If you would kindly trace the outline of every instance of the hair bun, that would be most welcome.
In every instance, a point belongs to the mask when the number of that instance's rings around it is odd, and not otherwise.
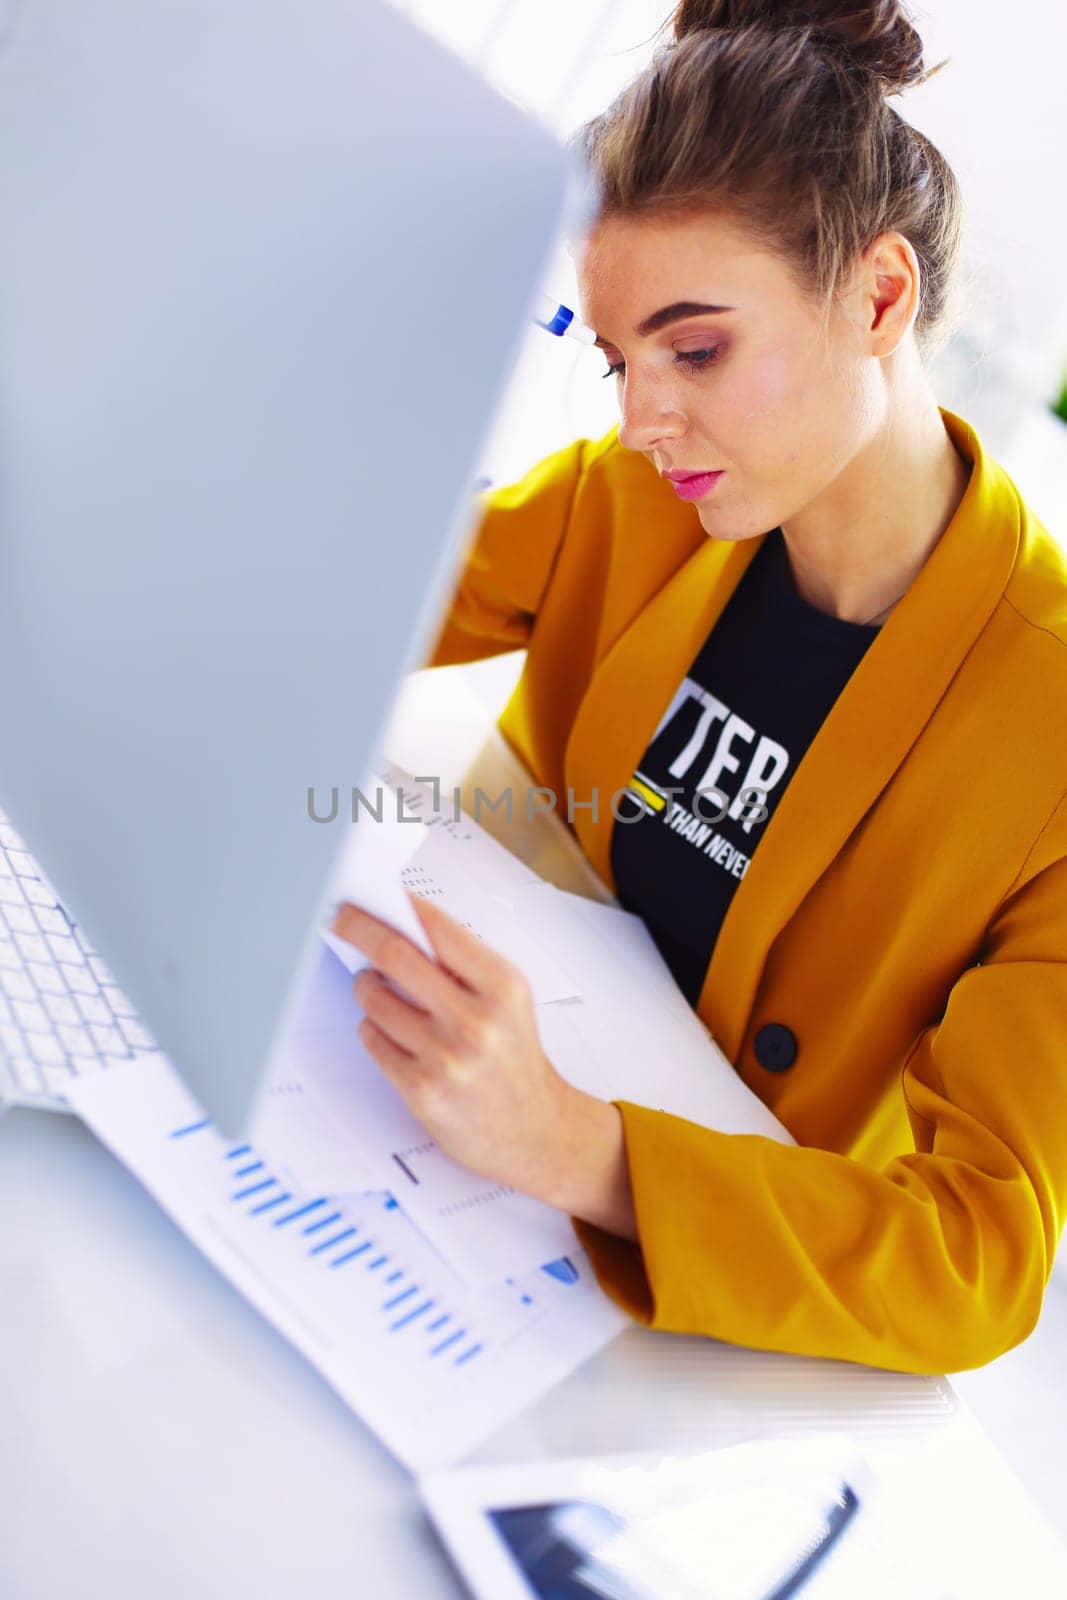
[[[924,66],[923,42],[905,6],[898,0],[806,0],[681,0],[672,18],[675,40],[708,30],[762,27],[770,30],[807,29],[825,41],[831,42],[850,62],[879,80],[885,94],[895,94],[923,82],[930,74]]]

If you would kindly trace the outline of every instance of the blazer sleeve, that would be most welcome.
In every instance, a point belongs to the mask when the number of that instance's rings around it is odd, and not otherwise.
[[[514,484],[477,496],[473,529],[468,538],[457,582],[423,666],[429,667],[467,662],[526,647],[571,517],[576,492],[591,452],[603,445],[582,438],[547,456]]]
[[[987,930],[979,962],[953,984],[941,1019],[919,1033],[901,1067],[901,1086],[916,1148],[876,1170],[839,1153],[711,1131],[660,1112],[620,1102],[640,1239],[637,1245],[575,1220],[603,1288],[633,1317],[656,1328],[707,1335],[758,1348],[840,1359],[912,1373],[945,1373],[982,1365],[1024,1339],[1036,1323],[1067,1206],[1067,795],[1030,849],[1027,861]]]

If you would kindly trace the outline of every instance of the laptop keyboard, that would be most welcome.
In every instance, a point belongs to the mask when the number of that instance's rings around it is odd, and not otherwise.
[[[73,1078],[160,1050],[106,967],[64,909],[22,841],[0,811],[0,1055],[20,1092],[44,1103],[62,1103],[64,1086]]]

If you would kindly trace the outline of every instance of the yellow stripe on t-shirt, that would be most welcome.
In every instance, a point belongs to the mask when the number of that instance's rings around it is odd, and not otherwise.
[[[658,812],[666,807],[666,799],[651,788],[635,775],[631,779],[629,787],[633,791],[648,804],[651,809]]]

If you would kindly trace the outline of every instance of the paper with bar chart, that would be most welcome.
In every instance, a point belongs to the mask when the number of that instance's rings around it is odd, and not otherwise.
[[[581,1249],[538,1269],[472,1291],[431,1247],[388,1193],[335,1196],[302,1189],[282,1180],[251,1143],[227,1141],[204,1116],[168,1062],[139,1063],[75,1082],[70,1097],[76,1111],[239,1291],[300,1350],[401,1461],[414,1471],[458,1461],[607,1342],[626,1320],[600,1291]]]
[[[645,926],[631,913],[581,900],[541,880],[468,816],[448,816],[430,789],[394,769],[367,789],[383,821],[368,810],[353,831],[336,879],[354,900],[381,908],[402,883],[418,896],[428,896],[517,966],[529,983],[542,1047],[560,1075],[591,1096],[644,1103],[731,1134],[751,1133],[790,1143],[792,1137],[737,1073],[685,1000]],[[290,1175],[334,1189],[351,1187],[355,1171],[362,1185],[390,1188],[426,1236],[471,1286],[530,1268],[574,1248],[576,1239],[567,1215],[457,1164],[433,1142],[361,1044],[355,1031],[359,1014],[347,975],[362,958],[331,938],[343,964],[325,958],[316,964],[257,1117],[256,1136]],[[370,846],[381,836],[387,840],[379,862]],[[399,882],[385,882],[395,868]]]

